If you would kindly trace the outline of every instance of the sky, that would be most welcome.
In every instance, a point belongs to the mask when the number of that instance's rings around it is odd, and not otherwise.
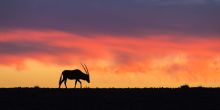
[[[79,69],[84,71],[80,63],[86,64],[89,70],[91,83],[89,84],[83,81],[83,87],[98,87],[102,88],[115,87],[120,87],[124,88],[131,87],[179,87],[180,85],[187,84],[191,86],[220,87],[220,11],[220,0],[121,0],[27,0],[0,0],[0,87],[31,87],[36,86],[53,88],[58,86],[58,81],[63,70],[68,70]],[[74,81],[68,80],[68,87],[74,87]]]

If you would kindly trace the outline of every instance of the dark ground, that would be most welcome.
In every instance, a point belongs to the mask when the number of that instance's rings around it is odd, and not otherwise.
[[[79,109],[86,110],[84,109],[95,110],[99,109],[106,110],[131,110],[129,109],[138,110],[198,110],[220,110],[220,89],[214,88],[204,88],[166,89],[167,88],[159,89],[58,89],[36,88],[4,88],[0,90],[0,110],[8,110],[6,109],[14,110],[22,109],[35,110],[40,110],[45,109],[49,110],[58,109],[62,110]]]

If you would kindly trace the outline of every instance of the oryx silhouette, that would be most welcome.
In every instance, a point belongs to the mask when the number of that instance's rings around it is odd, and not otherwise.
[[[82,88],[82,84],[80,80],[81,79],[87,81],[89,84],[90,82],[90,78],[88,69],[86,65],[81,64],[85,71],[85,73],[78,69],[72,70],[64,70],[61,74],[59,82],[59,88],[60,88],[62,83],[64,82],[66,88],[67,88],[66,81],[67,83],[67,79],[74,80],[75,80],[75,89],[78,81],[80,84],[80,88]]]

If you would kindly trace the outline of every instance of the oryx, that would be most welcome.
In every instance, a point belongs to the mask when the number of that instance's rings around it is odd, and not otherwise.
[[[90,78],[88,69],[86,65],[81,64],[85,71],[85,73],[78,69],[72,70],[64,70],[61,75],[60,77],[59,84],[59,89],[61,85],[64,81],[64,83],[66,88],[67,88],[66,81],[67,83],[67,79],[74,80],[75,80],[75,89],[76,87],[77,82],[81,83],[80,84],[81,89],[82,87],[82,85],[80,79],[85,80],[89,83],[90,83]]]

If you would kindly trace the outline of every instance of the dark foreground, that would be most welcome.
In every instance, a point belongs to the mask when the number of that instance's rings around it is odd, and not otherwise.
[[[0,109],[3,110],[9,109],[12,110],[24,109],[29,110],[55,109],[66,110],[74,109],[91,110],[103,109],[101,110],[131,110],[129,109],[138,110],[198,110],[220,110],[220,89],[206,89],[202,88],[186,89],[57,89],[25,88],[14,88],[12,89],[0,89]]]

